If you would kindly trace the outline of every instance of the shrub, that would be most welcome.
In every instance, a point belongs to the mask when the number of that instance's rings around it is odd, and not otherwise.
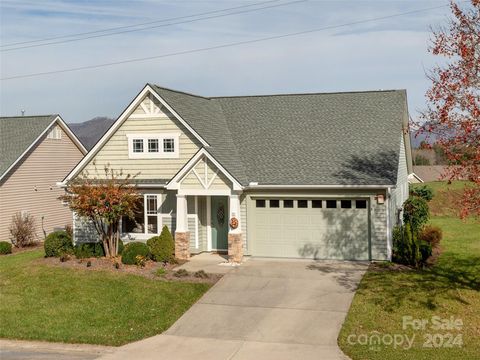
[[[422,263],[425,263],[427,260],[432,254],[432,245],[429,243],[425,241],[420,241],[419,250],[421,255],[421,259]]]
[[[194,275],[195,277],[204,279],[209,278],[209,275],[203,270],[199,270],[194,273]]]
[[[417,166],[426,165],[430,165],[430,160],[427,158],[421,155],[419,155],[417,154],[414,159],[414,164]]]
[[[12,245],[10,242],[4,241],[0,241],[0,255],[11,254],[12,252]]]
[[[156,272],[155,271],[156,276],[160,277],[164,277],[167,273],[166,269],[162,267],[160,268],[158,268]]]
[[[176,277],[185,277],[189,275],[188,271],[184,269],[180,269],[176,271],[175,270],[174,275]]]
[[[393,231],[393,250],[392,259],[394,262],[406,265],[418,266],[421,260],[421,256],[419,248],[419,242],[416,236],[416,233],[412,229],[409,223],[402,227],[395,227]]]
[[[103,246],[100,242],[95,242],[97,243],[85,243],[77,244],[74,249],[74,253],[76,257],[76,258],[80,259],[94,257],[104,257],[105,255],[104,251]]]
[[[433,247],[437,247],[440,242],[442,238],[442,230],[438,227],[430,225],[423,227],[418,236],[420,240],[428,243]]]
[[[160,262],[171,262],[174,258],[174,248],[175,246],[173,238],[167,226],[164,226],[160,235],[155,237],[150,238],[147,242],[147,246],[148,246],[152,255],[153,260]]]
[[[424,200],[428,201],[432,200],[433,196],[433,192],[432,188],[427,185],[423,185],[421,186],[416,186],[411,188],[410,190],[410,194],[424,199]]]
[[[150,255],[149,248],[145,243],[139,242],[132,242],[125,245],[122,254],[122,264],[133,265],[138,263],[136,257],[140,255],[146,258]]]
[[[36,242],[35,225],[35,220],[33,216],[27,213],[22,215],[19,211],[12,217],[12,221],[9,230],[10,231],[12,244],[16,247],[20,248],[32,245]]]
[[[73,245],[72,240],[65,231],[57,231],[49,234],[46,238],[44,242],[45,257],[59,257],[63,254],[73,254]]]
[[[426,200],[424,198],[413,196],[408,198],[405,202],[403,206],[403,217],[404,223],[409,223],[412,229],[416,234],[420,230],[422,226],[428,222],[429,218],[429,208]]]

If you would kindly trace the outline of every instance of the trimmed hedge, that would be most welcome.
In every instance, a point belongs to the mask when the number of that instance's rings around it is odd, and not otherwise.
[[[125,245],[122,254],[122,264],[133,265],[138,263],[137,256],[141,256],[145,258],[149,258],[150,252],[148,246],[142,242],[132,242]]]
[[[45,257],[59,257],[63,254],[67,253],[68,254],[73,254],[74,248],[73,250],[73,245],[71,237],[64,231],[57,231],[49,234],[45,239],[44,243]]]
[[[0,255],[12,254],[12,245],[10,242],[4,241],[0,241]]]
[[[150,238],[147,242],[147,245],[149,249],[152,256],[152,259],[158,262],[169,262],[173,261],[174,257],[175,246],[174,242],[173,237],[167,226],[165,225],[162,230],[161,235]]]

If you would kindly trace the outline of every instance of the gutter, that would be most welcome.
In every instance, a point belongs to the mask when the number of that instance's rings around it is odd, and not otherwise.
[[[261,189],[390,189],[396,187],[393,185],[261,185],[254,183],[250,183],[248,186],[244,187],[244,190]]]

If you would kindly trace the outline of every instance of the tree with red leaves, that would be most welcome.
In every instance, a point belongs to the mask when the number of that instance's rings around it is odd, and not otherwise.
[[[420,124],[420,133],[426,133],[434,136],[438,145],[442,148],[448,161],[449,166],[445,177],[450,181],[457,179],[469,179],[473,185],[465,188],[462,204],[461,216],[465,217],[469,215],[480,216],[480,0],[471,0],[471,4],[462,9],[453,0],[450,5],[453,15],[447,26],[433,31],[433,37],[429,51],[435,55],[446,58],[445,65],[438,65],[432,69],[428,76],[432,84],[426,95],[428,102],[427,110],[422,114],[422,124]]]
[[[101,240],[107,257],[115,257],[118,253],[118,247],[120,235],[120,220],[123,215],[133,219],[135,211],[139,205],[140,197],[132,181],[133,176],[129,175],[123,176],[123,173],[115,171],[106,166],[104,169],[105,176],[89,176],[88,172],[83,173],[67,185],[66,194],[59,198],[68,203],[71,210],[75,212],[78,216],[88,219],[93,225]],[[96,174],[98,172],[95,167]]]

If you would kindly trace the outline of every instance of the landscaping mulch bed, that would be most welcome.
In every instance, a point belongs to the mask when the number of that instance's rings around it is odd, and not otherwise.
[[[170,281],[179,281],[193,283],[206,283],[215,284],[222,276],[222,274],[212,274],[201,271],[194,273],[176,269],[185,262],[174,264],[165,264],[148,260],[143,267],[135,265],[126,265],[121,262],[121,258],[112,259],[104,257],[100,258],[92,258],[78,259],[73,257],[68,260],[63,262],[58,258],[49,257],[38,259],[37,262],[51,266],[66,268],[79,269],[90,271],[108,271],[114,273],[127,273],[142,276],[153,280]]]
[[[20,248],[18,248],[14,246],[12,246],[12,254],[20,253],[22,252],[35,250],[43,248],[43,242],[37,242],[33,244],[32,245]]]

